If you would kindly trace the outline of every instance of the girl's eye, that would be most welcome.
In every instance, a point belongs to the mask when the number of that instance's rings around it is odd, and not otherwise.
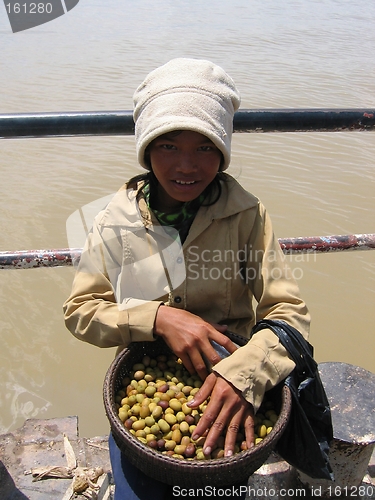
[[[171,150],[175,149],[175,146],[171,144],[161,144],[160,146],[162,149]]]
[[[206,152],[213,151],[214,147],[212,146],[201,146],[199,149],[202,151]]]

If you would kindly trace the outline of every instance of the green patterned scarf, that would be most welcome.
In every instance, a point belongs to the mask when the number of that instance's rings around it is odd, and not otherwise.
[[[199,208],[205,199],[205,195],[201,194],[199,198],[183,204],[176,212],[166,213],[158,210],[151,206],[150,201],[150,187],[148,183],[143,190],[146,202],[150,210],[154,213],[161,225],[171,227],[179,232],[181,240],[184,241],[191,225]]]

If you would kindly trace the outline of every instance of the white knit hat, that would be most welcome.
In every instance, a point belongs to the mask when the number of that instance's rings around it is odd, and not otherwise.
[[[139,163],[148,170],[150,167],[145,160],[145,151],[148,145],[158,136],[176,130],[186,130],[198,132],[209,138],[221,151],[224,159],[221,170],[227,169],[230,161],[231,147],[231,139],[233,128],[233,117],[240,104],[240,96],[233,81],[222,68],[208,61],[184,58],[176,58],[151,72],[137,89],[134,94],[134,113],[136,146]]]

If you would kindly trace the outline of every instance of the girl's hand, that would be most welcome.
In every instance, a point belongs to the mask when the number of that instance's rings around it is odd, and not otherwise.
[[[252,405],[246,401],[238,390],[231,384],[223,378],[215,373],[211,373],[195,396],[193,400],[188,403],[189,407],[196,408],[210,397],[210,400],[198,424],[192,437],[194,440],[208,432],[203,449],[203,452],[208,456],[214,448],[218,438],[226,429],[224,453],[226,457],[233,455],[237,434],[241,426],[244,426],[247,448],[251,448],[254,444],[254,413]]]
[[[211,345],[210,340],[214,340],[232,354],[238,348],[232,341],[220,332],[225,332],[227,327],[222,325],[211,325],[199,317],[185,310],[175,308],[166,306],[159,307],[154,326],[154,333],[162,337],[170,348],[182,361],[184,365],[191,374],[196,372],[200,377],[204,381],[208,374],[205,359],[212,365],[217,364],[221,359],[219,355]]]

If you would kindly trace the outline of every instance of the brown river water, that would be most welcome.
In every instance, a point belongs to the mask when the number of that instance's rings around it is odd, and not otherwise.
[[[242,108],[375,108],[375,31],[373,27],[375,4],[372,0],[268,0],[232,0],[133,2],[110,0],[106,2],[83,1],[67,14],[39,27],[13,34],[4,9],[0,8],[0,113],[118,110],[132,109],[132,92],[150,70],[174,57],[185,56],[210,59],[224,67],[234,79],[242,95]],[[81,436],[104,434],[109,431],[102,402],[102,383],[115,352],[79,342],[64,327],[61,305],[69,293],[74,272],[73,268],[21,270],[0,270],[0,434],[16,428],[26,419],[79,415]],[[236,134],[233,140],[233,158],[229,172],[263,201],[271,215],[277,237],[375,233],[375,132],[321,133]],[[0,144],[0,196],[1,218],[0,251],[67,248],[66,222],[70,214],[84,205],[116,191],[129,177],[140,171],[135,159],[133,136],[2,140]],[[355,364],[375,373],[375,250],[357,252],[296,256],[289,259],[312,315],[311,339],[318,362],[337,361]]]

